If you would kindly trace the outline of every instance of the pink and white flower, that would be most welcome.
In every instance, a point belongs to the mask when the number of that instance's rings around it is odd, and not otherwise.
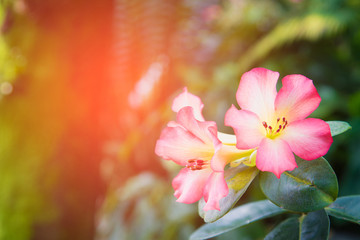
[[[262,68],[255,68],[243,75],[240,82],[236,97],[241,110],[236,109],[234,105],[228,110],[225,116],[225,125],[232,127],[237,138],[237,143],[236,145],[238,149],[248,149],[257,148],[256,167],[262,171],[266,171],[273,172],[279,179],[282,172],[292,170],[298,166],[295,161],[294,154],[306,160],[313,160],[326,154],[332,143],[332,139],[329,125],[321,119],[307,118],[319,105],[321,99],[311,80],[302,75],[297,74],[285,76],[282,80],[283,87],[277,93],[276,86],[279,77],[279,73]]]
[[[187,92],[186,87],[183,92],[178,97],[174,99],[172,107],[173,111],[177,112],[177,117],[176,121],[169,122],[167,126],[162,132],[155,149],[156,154],[167,160],[171,160],[176,163],[185,167],[180,172],[173,180],[172,185],[175,190],[174,194],[178,202],[185,203],[193,203],[199,200],[203,197],[206,203],[204,207],[204,211],[215,209],[220,211],[219,201],[228,194],[229,190],[226,182],[224,178],[224,166],[231,161],[248,155],[249,151],[242,151],[237,149],[234,144],[222,144],[218,137],[216,123],[212,121],[205,121],[201,113],[203,106],[200,98]]]

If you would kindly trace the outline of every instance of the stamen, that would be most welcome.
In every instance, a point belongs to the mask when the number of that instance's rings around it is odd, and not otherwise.
[[[203,166],[205,164],[203,160],[197,160],[196,162],[198,166]]]
[[[269,132],[271,135],[273,131],[271,130],[273,130],[271,125],[270,127],[269,125]]]
[[[286,127],[288,123],[288,122],[285,117],[278,117],[276,118],[277,122],[274,129],[271,125],[266,124],[268,123],[264,121],[262,123],[266,131],[266,133],[267,137],[272,138],[274,138],[278,136]]]
[[[289,121],[285,120],[285,124],[283,125],[283,129],[285,129],[286,125],[287,127],[288,122]]]
[[[190,163],[185,166],[185,167],[191,170],[200,170],[204,168],[205,166],[209,165],[208,161],[199,159],[199,160],[194,159],[190,159],[189,161],[188,159],[188,163]]]

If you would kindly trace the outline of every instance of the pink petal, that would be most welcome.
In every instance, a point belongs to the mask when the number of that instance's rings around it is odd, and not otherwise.
[[[274,110],[274,104],[277,92],[276,89],[276,84],[279,76],[279,72],[274,72],[264,68],[255,68],[250,71],[243,74],[241,78],[238,90],[236,96],[238,102],[241,109],[250,111],[255,113],[263,121],[269,121],[273,118]]]
[[[233,128],[237,139],[237,148],[242,149],[248,149],[257,147],[266,134],[261,122],[257,115],[251,112],[244,110],[240,110],[236,109],[236,107],[232,105],[232,106],[227,112],[225,116],[225,125]]]
[[[166,127],[162,132],[159,139],[156,144],[155,151],[156,154],[167,160],[172,160],[176,163],[184,166],[188,164],[187,160],[194,159],[208,159],[210,160],[214,153],[213,147],[206,144],[200,139],[195,136],[182,127]]]
[[[168,121],[167,127],[177,127],[181,126],[181,125],[174,121],[170,121],[169,123]]]
[[[211,121],[199,121],[195,119],[193,112],[193,108],[188,106],[179,110],[178,114],[177,115],[177,123],[184,127],[187,130],[195,136],[200,139],[206,144],[212,145],[216,145],[220,144],[220,141],[216,138],[217,132],[217,127],[215,122]]]
[[[223,145],[214,153],[213,159],[212,157],[211,162],[211,169],[214,171],[224,171],[224,166],[225,168],[226,164],[230,162],[232,156],[236,155],[237,151],[241,151],[242,150],[238,150],[235,146]]]
[[[285,117],[290,122],[303,119],[310,115],[315,109],[319,106],[321,99],[314,85],[313,86],[313,81],[309,79],[302,75],[294,75],[285,76],[282,81],[283,85],[278,94],[275,101],[275,107],[278,117]]]
[[[183,168],[179,173],[173,180],[172,185],[175,191],[174,195],[177,199],[177,202],[186,203],[186,204],[193,203],[201,199],[203,196],[205,185],[208,180],[211,173],[211,169],[196,170],[194,171],[187,168]]]
[[[306,160],[312,160],[321,157],[327,153],[333,141],[330,131],[330,128],[328,124],[322,120],[318,119],[309,118],[304,120],[300,120],[292,123],[285,129],[284,134],[280,137],[288,143],[292,151],[298,156]]]
[[[224,176],[224,172],[213,172],[207,182],[205,186],[204,193],[204,199],[206,203],[203,209],[204,211],[213,210],[220,210],[219,200],[228,195],[229,190],[226,182]]]
[[[287,142],[279,138],[274,139],[264,138],[261,143],[259,148],[257,152],[256,162],[256,166],[257,166],[259,170],[273,172],[279,179],[281,174],[285,171],[290,171],[297,167],[294,156]]]
[[[204,121],[204,119],[202,115],[203,104],[200,98],[190,93],[189,94],[186,87],[185,87],[182,93],[176,97],[173,101],[172,110],[177,113],[181,108],[188,106],[192,107],[194,111],[194,115],[196,119],[200,121]]]

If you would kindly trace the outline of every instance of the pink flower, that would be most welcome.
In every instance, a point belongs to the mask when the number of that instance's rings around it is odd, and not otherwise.
[[[258,148],[256,159],[256,166],[262,171],[268,171],[273,172],[279,179],[282,172],[292,170],[298,166],[295,161],[294,154],[306,160],[313,160],[326,154],[332,144],[332,140],[329,125],[321,119],[307,118],[318,106],[321,99],[312,81],[304,76],[295,74],[286,76],[282,79],[283,86],[278,93],[276,90],[276,83],[280,74],[263,68],[255,68],[243,75],[240,82],[236,97],[241,110],[236,109],[233,105],[227,112],[225,118],[225,125],[232,127],[237,138],[237,148],[242,149]]]
[[[217,127],[215,122],[209,121],[205,121],[201,113],[203,105],[199,97],[188,93],[186,87],[183,92],[174,101],[172,107],[173,111],[177,112],[177,118],[176,122],[169,122],[167,127],[163,130],[159,139],[156,144],[156,154],[167,160],[171,160],[184,167],[174,179],[172,183],[177,201],[183,203],[193,203],[199,200],[203,197],[206,203],[204,207],[204,211],[215,209],[220,211],[219,201],[228,194],[229,190],[224,177],[224,168],[227,163],[232,160],[243,157],[245,151],[240,151],[233,145],[222,144],[217,136]]]

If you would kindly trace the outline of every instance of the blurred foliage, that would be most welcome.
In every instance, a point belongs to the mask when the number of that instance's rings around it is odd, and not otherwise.
[[[49,109],[40,107],[43,100],[41,93],[42,88],[37,81],[32,84],[29,89],[24,89],[19,80],[21,74],[25,72],[25,63],[24,52],[29,51],[29,44],[32,40],[33,31],[28,31],[23,34],[24,39],[21,44],[15,45],[11,42],[14,32],[11,27],[14,19],[13,15],[22,11],[18,1],[2,1],[0,12],[1,23],[0,50],[0,107],[1,111],[0,126],[0,189],[0,239],[29,239],[32,234],[32,227],[35,222],[47,221],[54,218],[57,213],[48,197],[56,175],[56,170],[47,162],[47,172],[41,171],[44,166],[44,160],[49,158],[55,146],[55,140],[59,135],[61,130],[58,126],[58,116],[53,115],[56,105]],[[44,114],[53,116],[46,125],[38,125],[39,117]],[[32,71],[31,75],[38,75],[37,71]],[[39,107],[35,112],[34,107]],[[15,85],[16,90],[12,90]]]
[[[12,16],[14,13],[14,11],[21,11],[20,7],[14,3],[10,0],[6,1],[2,1],[0,7],[0,33],[1,31],[0,38],[0,99],[6,95],[11,94],[12,90],[12,84],[15,80],[18,75],[24,67],[26,63],[25,59],[19,48],[11,46],[11,44],[9,44],[9,40],[6,35],[10,31],[13,19]],[[16,4],[19,1],[15,1]]]
[[[99,221],[97,239],[122,239],[126,240],[137,239],[160,239],[164,240],[171,239],[186,239],[195,229],[194,222],[196,214],[196,210],[194,205],[186,205],[175,202],[175,197],[168,197],[172,194],[172,190],[167,181],[158,178],[150,173],[143,173],[128,180],[121,189],[117,189],[116,191],[111,193],[103,207]]]
[[[99,139],[97,121],[96,105],[92,105],[88,99],[99,100],[87,89],[91,88],[92,78],[99,78],[98,72],[94,72],[93,61],[79,63],[84,57],[81,38],[86,40],[83,29],[72,30],[63,18],[64,2],[52,1],[42,2],[40,8],[36,0],[31,1],[16,0],[12,1],[1,1],[1,10],[5,15],[0,42],[7,50],[1,53],[0,80],[0,90],[2,94],[0,101],[0,239],[90,239],[94,234],[95,199],[99,194],[99,172],[97,164],[100,160],[98,143]],[[87,13],[86,8],[79,14],[80,8],[73,14],[75,3],[66,13],[66,21],[75,22]],[[92,42],[86,45],[93,48],[88,53],[97,53],[97,59],[102,60],[102,55],[96,51],[96,45]],[[54,4],[59,13],[48,14]],[[96,24],[88,21],[96,30]],[[95,89],[98,96],[101,88]],[[71,46],[68,40],[71,35]],[[86,34],[91,36],[91,31]]]

